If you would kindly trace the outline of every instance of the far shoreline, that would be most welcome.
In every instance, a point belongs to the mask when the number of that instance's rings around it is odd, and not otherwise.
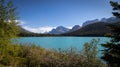
[[[18,36],[21,37],[108,37],[106,36]]]

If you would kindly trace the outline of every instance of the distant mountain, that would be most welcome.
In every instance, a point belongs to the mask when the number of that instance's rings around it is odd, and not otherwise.
[[[65,35],[73,35],[76,36],[74,35],[79,36],[103,36],[107,33],[111,33],[110,29],[106,26],[110,24],[108,23],[100,22],[96,22],[98,23],[95,23],[84,26],[78,30],[75,31],[70,33],[62,34]]]
[[[98,22],[100,22],[111,23],[120,22],[120,18],[112,17],[108,18],[102,18],[101,20],[95,19],[96,20],[91,20],[84,22],[82,26],[84,26]]]
[[[20,30],[19,36],[23,36],[21,37],[28,36],[34,36],[36,34],[34,33],[29,31],[21,27],[20,28],[19,26]]]
[[[109,18],[105,19],[107,18],[103,18],[99,21],[103,22],[110,23],[120,22],[120,18],[112,17]]]
[[[20,33],[33,33],[21,27],[20,28]]]
[[[72,32],[77,30],[81,28],[79,25],[76,25],[72,27],[73,28],[68,31],[68,32]]]
[[[69,31],[75,31],[81,28],[79,25],[77,25],[73,26],[73,28]]]
[[[58,26],[56,29],[52,29],[49,33],[48,31],[48,34],[62,34],[68,32],[70,29],[67,28],[62,26]]]
[[[92,36],[102,36],[106,34],[107,33],[111,33],[110,30],[106,25],[117,22],[120,22],[120,19],[115,17],[112,17],[108,18],[103,18],[100,20],[97,19],[93,20],[86,21],[85,24],[84,22],[81,28],[79,25],[72,26],[74,27],[72,29],[68,29],[68,28],[61,26],[57,26],[59,27],[52,29],[50,32],[46,33],[42,33],[44,34],[57,35],[55,34],[69,35],[76,35],[85,36],[83,35]],[[30,35],[35,36],[33,35],[38,35],[38,34],[28,31],[21,27],[20,30],[21,33],[19,34],[23,36]]]
[[[89,20],[85,22],[84,22],[82,26],[84,26],[94,23],[99,22],[99,20],[97,19],[93,20]]]

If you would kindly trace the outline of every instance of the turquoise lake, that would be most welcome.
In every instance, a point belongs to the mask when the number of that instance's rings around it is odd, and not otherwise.
[[[61,48],[62,49],[67,49],[71,47],[74,47],[78,49],[79,50],[81,50],[83,47],[84,43],[89,42],[93,39],[100,39],[98,46],[98,49],[102,49],[101,48],[100,44],[103,43],[104,43],[110,40],[109,38],[103,37],[22,37],[18,39],[18,43],[19,43],[34,44],[38,46],[40,46],[47,49],[57,49]]]

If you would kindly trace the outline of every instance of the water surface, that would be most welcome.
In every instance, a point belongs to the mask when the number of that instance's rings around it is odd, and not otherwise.
[[[40,46],[44,48],[51,49],[58,49],[59,48],[66,49],[70,47],[74,47],[78,49],[82,49],[84,44],[84,43],[89,42],[93,39],[100,39],[100,41],[98,45],[100,45],[101,43],[105,43],[105,42],[109,41],[109,38],[103,37],[22,37],[18,39],[18,42],[21,43],[26,43],[30,44],[28,43],[34,44],[38,46]],[[102,47],[98,46],[99,48],[100,50],[101,48]]]

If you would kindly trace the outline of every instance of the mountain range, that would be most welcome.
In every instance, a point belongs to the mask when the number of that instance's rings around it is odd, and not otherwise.
[[[81,27],[78,25],[73,26],[72,29],[68,29],[68,28],[62,26],[58,26],[57,28],[52,30],[52,31],[49,32],[49,34],[66,34],[67,33],[68,35],[68,32],[70,36],[70,34],[73,35],[100,35],[100,36],[105,34],[109,32],[110,34],[110,30],[107,28],[106,27],[108,26],[105,26],[112,23],[119,22],[120,20],[120,19],[115,17],[112,17],[108,18],[102,18],[100,21],[99,19],[89,20],[83,23],[82,27]]]
[[[97,19],[93,20],[89,20],[83,23],[82,27],[93,23],[99,22],[112,23],[116,22],[120,22],[120,18],[112,17],[108,18],[102,18],[101,20]]]
[[[68,28],[61,26],[56,27],[58,28],[53,29],[49,32],[47,33],[50,34],[60,34],[68,32],[70,30]]]
[[[102,18],[100,21],[99,19],[91,20],[87,21],[83,23],[82,27],[81,27],[78,25],[73,26],[72,29],[67,28],[62,26],[59,26],[51,30],[50,32],[44,34],[46,34],[61,35],[70,36],[68,35],[73,36],[103,36],[107,33],[111,33],[111,31],[107,26],[107,25],[112,24],[116,22],[120,22],[120,19],[115,17],[112,17],[108,18]],[[26,32],[28,33],[30,32],[24,29],[23,30],[22,32]]]
[[[71,28],[73,29],[71,29],[66,33],[75,31],[81,28],[79,25],[76,25]]]
[[[67,35],[68,37],[68,35],[75,36],[103,36],[107,34],[108,33],[112,33],[110,27],[109,29],[108,25],[113,24],[117,22],[120,22],[120,18],[112,17],[108,18],[103,18],[100,20],[97,19],[84,22],[81,28],[73,32],[63,34],[63,35]]]
[[[64,35],[68,36],[66,35],[71,36],[103,36],[108,33],[111,33],[111,31],[109,27],[107,25],[111,24],[110,23],[100,22],[95,22],[97,23],[93,23],[85,26],[73,32],[62,34]]]
[[[76,25],[72,27],[72,29],[67,28],[62,26],[58,26],[57,28],[53,29],[49,32],[47,33],[50,34],[61,34],[69,32],[72,32],[77,30],[81,28],[80,27],[79,25]]]

